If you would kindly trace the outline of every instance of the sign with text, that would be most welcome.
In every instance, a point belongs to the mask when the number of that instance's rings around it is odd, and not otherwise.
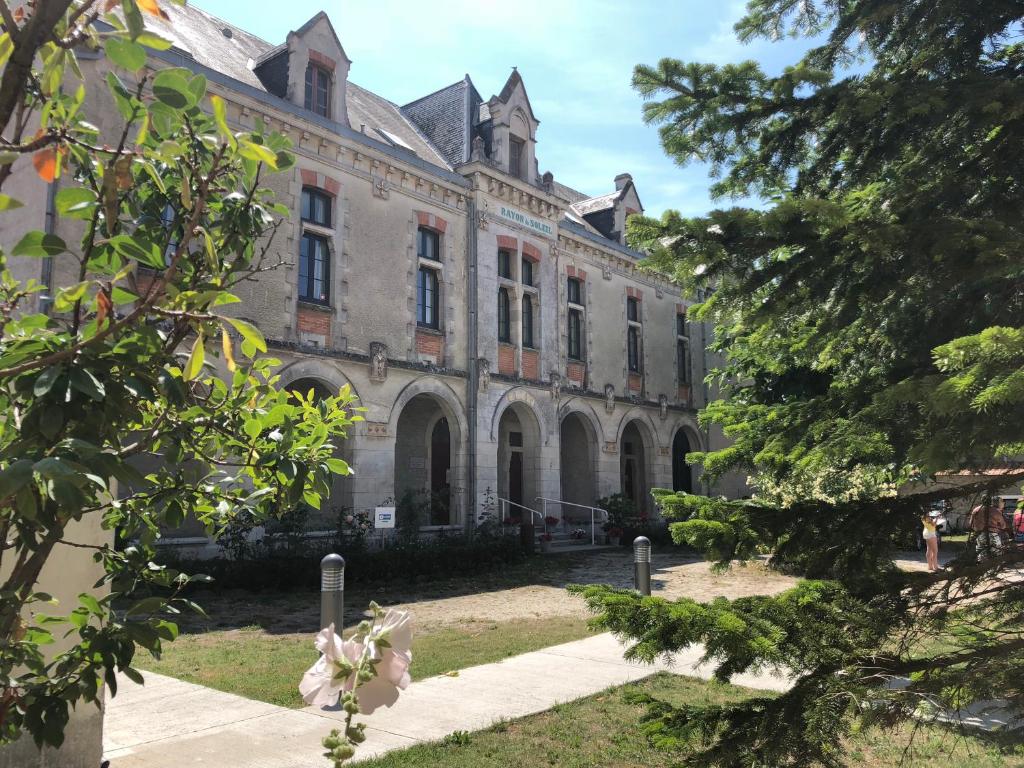
[[[505,206],[499,206],[499,215],[503,218],[530,229],[548,237],[554,237],[553,227],[547,222],[540,220],[516,210]]]
[[[395,527],[395,507],[375,507],[374,523],[375,529],[390,529]]]

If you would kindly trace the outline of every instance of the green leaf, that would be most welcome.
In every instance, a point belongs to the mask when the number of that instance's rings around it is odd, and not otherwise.
[[[136,42],[154,50],[167,50],[172,46],[172,42],[151,32],[143,32],[135,38]]]
[[[193,344],[191,352],[183,371],[183,379],[189,382],[197,377],[202,368],[205,356],[204,343],[204,335],[200,333]]]
[[[26,459],[19,459],[0,472],[0,499],[5,499],[16,493],[32,479],[33,473],[33,461]]]
[[[58,191],[55,197],[55,204],[57,212],[62,216],[81,219],[89,219],[92,215],[93,209],[97,204],[97,197],[93,191],[84,187],[67,187]]]
[[[123,83],[113,71],[107,73],[107,83],[121,117],[127,120],[131,119],[134,110],[133,103],[133,98]]]
[[[159,611],[166,603],[166,599],[159,597],[149,597],[141,600],[130,607],[125,616],[134,616],[144,614],[150,614]]]
[[[136,669],[129,667],[124,667],[119,670],[123,675],[134,682],[139,685],[144,685],[145,682],[143,677]]]
[[[110,240],[109,244],[118,253],[124,257],[138,261],[140,264],[157,269],[162,269],[166,266],[163,254],[159,246],[140,237],[134,237],[127,235],[118,235]]]
[[[33,387],[33,395],[36,397],[43,397],[52,389],[53,385],[63,370],[59,365],[49,367],[43,370],[41,374],[37,377]]]
[[[70,383],[73,388],[97,401],[102,401],[105,397],[105,389],[102,383],[96,378],[92,372],[87,369],[75,367],[70,370]]]
[[[66,243],[59,237],[39,231],[30,231],[12,248],[12,255],[17,256],[39,257],[54,256],[66,251]]]
[[[239,144],[239,152],[241,156],[255,161],[262,162],[275,170],[277,167],[277,154],[266,147],[244,138]]]
[[[158,73],[153,80],[153,93],[156,99],[174,109],[182,109],[194,105],[194,98],[189,86],[189,81],[175,70],[165,70]]]
[[[4,65],[13,51],[13,42],[8,32],[4,32],[0,37],[0,68]]]
[[[22,207],[23,203],[5,194],[0,194],[0,211],[4,211]]]
[[[237,148],[237,141],[227,122],[225,101],[219,96],[212,95],[211,100],[214,116],[220,132],[222,136],[233,149]]]
[[[105,44],[105,51],[110,60],[119,66],[130,71],[135,72],[142,68],[146,62],[146,54],[144,48],[135,42],[117,37],[110,37]]]
[[[234,318],[222,318],[232,325],[242,336],[244,340],[261,352],[267,352],[267,348],[265,339],[261,331],[252,324],[240,319]],[[252,357],[252,355],[247,356]]]

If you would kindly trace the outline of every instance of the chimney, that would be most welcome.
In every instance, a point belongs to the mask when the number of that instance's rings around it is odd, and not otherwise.
[[[622,190],[626,185],[627,183],[632,182],[632,176],[628,173],[621,173],[615,177],[614,182],[616,191]]]

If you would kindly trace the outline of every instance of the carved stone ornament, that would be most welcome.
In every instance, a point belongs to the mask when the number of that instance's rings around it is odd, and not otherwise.
[[[478,135],[472,140],[471,155],[471,161],[481,162],[487,159],[486,156],[485,143],[483,137]]]
[[[658,398],[660,417],[662,421],[666,420],[668,416],[668,407],[669,403],[667,395],[663,394],[659,394]]]
[[[615,387],[611,384],[606,384],[604,388],[605,397],[606,403],[605,401],[606,412],[610,414],[614,411],[615,403]]]
[[[550,374],[549,384],[550,386],[550,393],[553,400],[558,401],[561,395],[561,375],[553,370]]]
[[[485,392],[488,390],[490,383],[490,361],[485,358],[479,358],[477,361],[477,368],[479,388],[480,392]]]
[[[387,349],[386,345],[380,342],[371,342],[370,347],[370,351],[369,376],[372,381],[382,381],[386,380],[388,371],[388,362]]]
[[[382,178],[380,179],[374,179],[373,184],[373,192],[374,196],[384,200],[389,199],[390,193],[387,181]]]
[[[604,266],[602,268],[602,275],[603,279],[608,281],[612,280],[612,271],[610,267]]]
[[[485,211],[477,211],[477,226],[479,230],[486,231],[488,228],[488,223]]]

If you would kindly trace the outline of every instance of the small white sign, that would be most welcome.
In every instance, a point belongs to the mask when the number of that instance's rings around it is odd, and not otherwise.
[[[375,507],[374,525],[376,529],[391,529],[395,527],[395,507]]]

